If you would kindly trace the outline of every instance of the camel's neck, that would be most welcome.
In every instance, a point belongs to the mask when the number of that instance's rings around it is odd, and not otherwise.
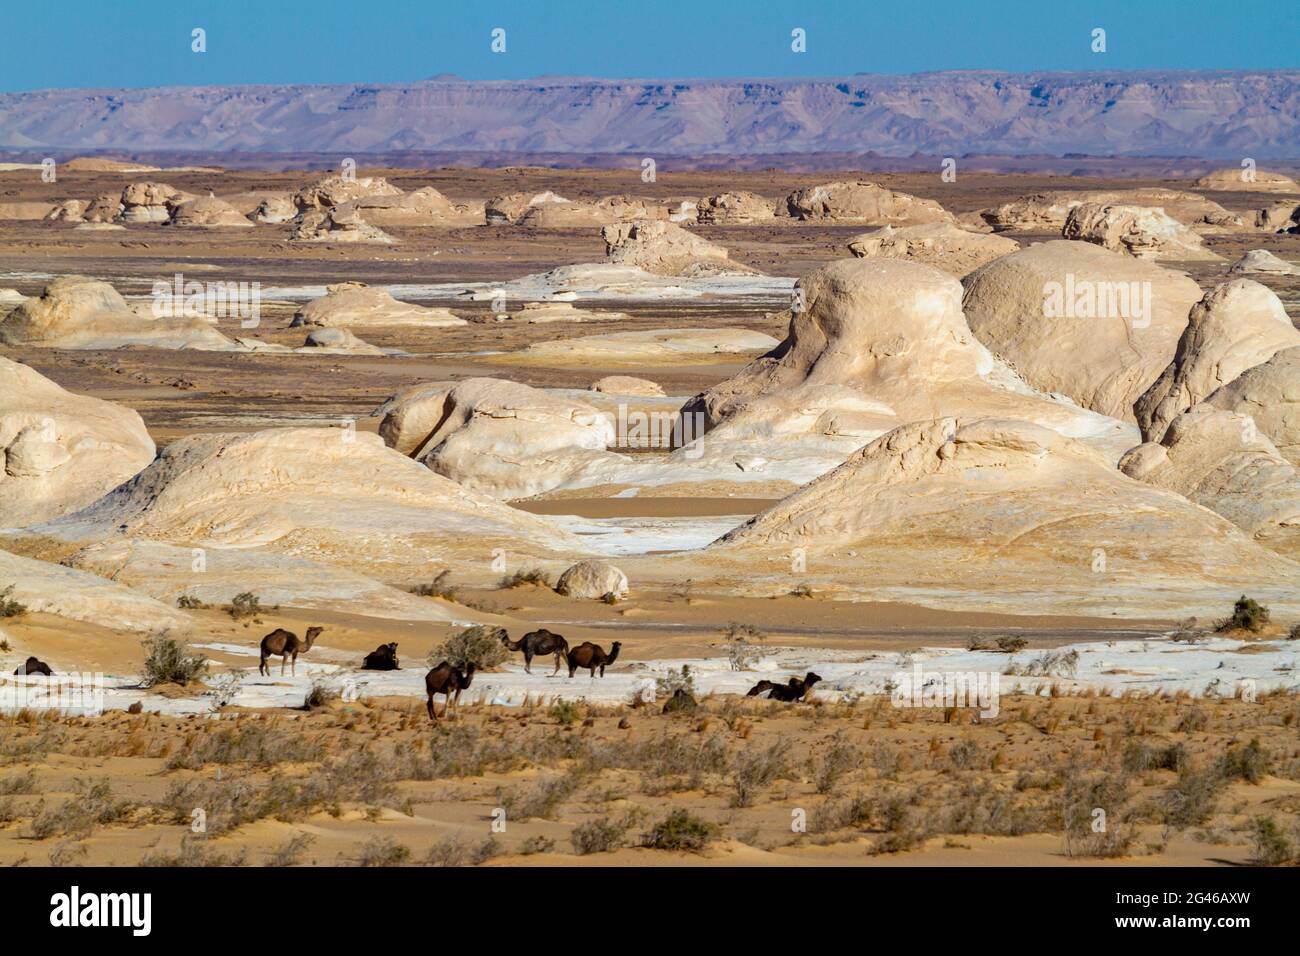
[[[619,647],[614,647],[606,657],[605,662],[607,665],[615,662],[621,650]]]

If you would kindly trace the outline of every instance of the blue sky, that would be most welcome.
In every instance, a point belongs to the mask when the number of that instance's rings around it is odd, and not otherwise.
[[[550,74],[613,77],[829,76],[856,73],[903,73],[949,69],[1039,70],[1220,69],[1300,69],[1300,0],[1035,0],[744,0],[551,0],[459,2],[428,0],[64,0],[9,5],[4,56],[0,58],[0,91],[61,87],[126,87],[247,83],[401,83],[450,72],[471,79],[521,79]],[[489,35],[496,26],[506,29],[506,53],[492,54]],[[1094,26],[1106,29],[1107,51],[1098,55],[1089,49]],[[191,53],[191,29],[207,30],[207,53]],[[807,30],[807,53],[791,52],[791,29]]]

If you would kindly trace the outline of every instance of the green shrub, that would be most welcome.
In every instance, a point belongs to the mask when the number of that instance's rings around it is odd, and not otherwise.
[[[1244,630],[1254,633],[1259,632],[1269,622],[1270,616],[1269,608],[1261,605],[1243,594],[1234,605],[1233,614],[1219,624],[1217,630],[1221,632]]]
[[[231,618],[237,621],[252,620],[257,620],[264,610],[257,595],[251,592],[242,592],[234,597],[226,609]]]
[[[730,622],[722,628],[724,652],[733,671],[746,670],[763,657],[755,643],[765,640],[766,636],[762,631],[752,625],[734,622]]]
[[[148,687],[169,683],[184,685],[196,680],[208,671],[208,661],[201,656],[189,654],[187,644],[168,637],[159,633],[142,642],[145,652],[145,659],[141,670],[142,683]]]
[[[642,845],[649,848],[665,850],[684,850],[694,852],[699,852],[706,848],[720,833],[717,825],[696,816],[684,809],[676,809],[644,835]]]
[[[27,613],[28,608],[11,597],[15,586],[10,585],[0,590],[0,618],[15,618]]]

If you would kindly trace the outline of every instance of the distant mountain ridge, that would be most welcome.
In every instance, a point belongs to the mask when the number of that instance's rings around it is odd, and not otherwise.
[[[613,80],[550,77],[525,81],[470,81],[441,77],[409,84],[178,87],[123,90],[53,90],[0,94],[0,149],[226,151],[249,153],[313,152],[580,153],[710,156],[873,152],[881,156],[988,154],[992,155],[1189,156],[1224,159],[1294,159],[1300,155],[1300,71],[1049,73],[944,72],[899,76],[865,75],[823,79]]]

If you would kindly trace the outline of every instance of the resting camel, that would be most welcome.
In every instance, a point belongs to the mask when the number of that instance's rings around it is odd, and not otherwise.
[[[434,698],[436,694],[443,694],[446,698],[444,717],[452,710],[454,704],[457,708],[461,692],[470,686],[477,666],[471,661],[463,672],[445,660],[426,673],[425,681],[427,696],[427,710],[431,720],[436,722],[437,718]]]
[[[567,639],[542,627],[526,634],[517,642],[510,642],[508,634],[502,632],[503,643],[511,651],[523,651],[525,662],[525,672],[531,674],[531,661],[536,656],[554,655],[555,667],[552,676],[559,671],[563,658],[569,650]]]
[[[396,653],[398,645],[395,641],[388,644],[381,645],[367,655],[363,662],[362,669],[375,670],[393,670],[400,669],[399,660]]]
[[[315,640],[325,628],[313,625],[306,632],[305,641],[299,639],[296,634],[279,627],[261,640],[261,654],[259,673],[269,676],[268,658],[273,655],[282,656],[281,676],[284,674],[286,663],[291,663],[291,671],[296,677],[296,659],[299,654],[310,650]]]
[[[52,676],[52,670],[46,663],[33,656],[29,656],[24,664],[20,665],[13,673],[16,675],[33,675],[38,674],[46,676]]]
[[[613,664],[618,657],[622,642],[614,641],[608,654],[599,646],[590,642],[585,642],[572,649],[568,654],[569,678],[573,678],[575,671],[579,668],[589,669],[593,679],[596,675],[596,671],[598,667],[603,678],[606,666]]]
[[[822,678],[813,672],[808,672],[803,679],[791,677],[785,685],[777,684],[767,680],[759,681],[754,687],[750,689],[747,695],[753,697],[766,695],[768,699],[790,702],[801,700]]]

